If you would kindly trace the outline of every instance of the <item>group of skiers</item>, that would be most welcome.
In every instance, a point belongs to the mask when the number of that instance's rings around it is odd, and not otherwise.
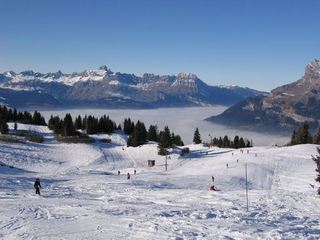
[[[131,177],[130,173],[127,173],[127,178],[129,181]],[[121,173],[120,170],[118,170],[118,177]],[[136,169],[134,169],[134,175],[136,175]]]
[[[36,178],[35,183],[34,181],[35,194],[40,195],[40,189],[41,187],[40,178]],[[127,178],[129,181],[131,177],[130,173],[127,173]],[[135,168],[134,170],[134,174],[135,176],[137,172]],[[118,170],[118,177],[120,174],[120,170]]]

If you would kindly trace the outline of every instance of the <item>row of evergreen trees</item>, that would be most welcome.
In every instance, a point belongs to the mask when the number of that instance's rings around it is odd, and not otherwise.
[[[253,146],[252,141],[242,138],[244,137],[235,136],[233,140],[231,140],[226,134],[223,138],[221,137],[217,138],[215,137],[212,139],[210,144],[222,148],[234,148],[239,149],[237,148],[251,147]],[[198,128],[197,127],[194,133],[193,141],[195,144],[199,144],[202,142],[200,133]]]
[[[309,129],[309,124],[306,122],[305,121],[302,125],[295,130],[294,130],[291,138],[290,145],[305,144],[309,143],[320,144],[320,127],[317,133],[313,136],[310,134]]]
[[[250,141],[247,139],[245,139],[236,135],[233,140],[226,135],[222,138],[223,137],[216,138],[215,136],[212,140],[212,144],[219,147],[220,148],[235,148],[235,149],[248,147],[252,147],[253,145],[252,141]]]
[[[42,125],[46,126],[47,125],[44,118],[40,113],[36,111],[32,114],[26,111],[22,112],[18,112],[16,109],[8,108],[5,106],[0,106],[0,132],[3,134],[7,133],[9,129],[7,123],[7,122],[11,121],[12,122],[18,122],[26,124]]]
[[[48,122],[49,129],[53,130],[55,134],[60,134],[63,136],[72,136],[77,135],[77,130],[85,130],[87,134],[104,133],[111,133],[118,128],[115,122],[110,119],[109,116],[103,115],[102,117],[98,118],[90,115],[83,118],[79,115],[74,121],[69,113],[65,115],[64,119],[62,119],[58,116],[51,116]]]
[[[167,149],[172,147],[175,146],[183,146],[184,144],[180,136],[178,135],[176,135],[172,132],[171,134],[169,127],[167,126],[165,126],[163,131],[160,131],[159,134],[156,134],[158,143],[158,154],[160,155],[164,155],[168,154]]]
[[[18,112],[15,107],[13,110],[12,108],[8,108],[5,106],[0,106],[0,118],[5,120],[6,122],[10,121],[14,122],[18,122],[27,124],[42,125],[46,126],[47,125],[44,118],[38,111],[34,111],[34,113],[32,114],[26,111],[22,112]]]
[[[165,127],[163,131],[158,132],[158,127],[155,125],[150,125],[147,131],[144,122],[139,121],[135,124],[130,118],[124,119],[123,129],[125,133],[129,135],[128,141],[126,145],[135,147],[143,145],[149,141],[158,142],[159,155],[165,155],[168,148],[175,146],[183,146],[184,144],[180,136],[170,132],[170,130],[168,126]]]

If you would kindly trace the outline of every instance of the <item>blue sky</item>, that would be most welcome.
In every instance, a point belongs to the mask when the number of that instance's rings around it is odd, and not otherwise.
[[[235,84],[263,90],[269,90],[277,86],[297,80],[303,73],[305,65],[314,58],[320,58],[320,0],[254,0],[250,1],[240,0],[116,0],[112,1],[102,0],[54,0],[30,0],[26,1],[10,0],[0,0],[0,71],[10,70],[19,71],[30,69],[43,72],[56,71],[71,72],[97,68],[101,65],[107,65],[114,71],[133,73],[140,75],[147,71],[159,74],[174,74],[180,72],[195,72],[201,79],[210,84]]]

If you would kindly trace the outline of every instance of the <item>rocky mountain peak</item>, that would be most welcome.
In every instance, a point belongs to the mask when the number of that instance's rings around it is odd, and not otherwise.
[[[20,74],[24,76],[34,76],[35,74],[36,73],[32,70],[27,70],[20,73]]]
[[[4,76],[8,77],[12,77],[16,76],[16,73],[13,71],[6,71],[2,74],[4,74]]]
[[[316,59],[312,61],[306,66],[305,71],[305,76],[303,77],[307,78],[320,79],[320,61],[317,59]]]
[[[196,74],[190,73],[180,73],[175,76],[179,79],[188,80],[197,80],[198,78]]]
[[[110,68],[109,68],[105,65],[103,65],[99,67],[98,70],[102,70],[106,72],[108,76],[109,75],[113,74],[113,73]]]

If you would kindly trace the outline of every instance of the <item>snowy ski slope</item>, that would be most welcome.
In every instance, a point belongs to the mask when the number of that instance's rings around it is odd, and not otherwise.
[[[57,143],[48,128],[19,124],[19,129],[31,129],[44,135],[46,140],[43,144],[31,143],[19,144],[0,142],[0,184],[0,239],[194,239],[320,239],[320,199],[311,185],[317,186],[314,180],[316,175],[314,163],[311,159],[311,155],[316,153],[316,145],[301,145],[289,147],[256,147],[243,151],[230,149],[208,148],[198,145],[189,145],[191,153],[184,157],[180,157],[177,150],[171,150],[168,171],[164,171],[164,157],[157,156],[157,145],[152,143],[138,148],[126,147],[126,136],[118,132],[111,136],[101,135],[92,135],[98,140],[93,144],[67,144]],[[249,212],[246,212],[244,163],[248,163],[249,193]],[[36,177],[41,178],[42,188],[40,197],[34,194],[33,183]],[[215,187],[221,191],[211,192],[207,190],[212,183],[211,176],[215,176]],[[156,160],[156,167],[147,168],[147,162],[150,158]],[[97,139],[111,137],[112,144],[102,143]],[[131,180],[126,179],[127,172],[131,172]],[[137,175],[133,174],[133,169],[137,169]],[[121,175],[117,176],[117,170],[121,170]]]

